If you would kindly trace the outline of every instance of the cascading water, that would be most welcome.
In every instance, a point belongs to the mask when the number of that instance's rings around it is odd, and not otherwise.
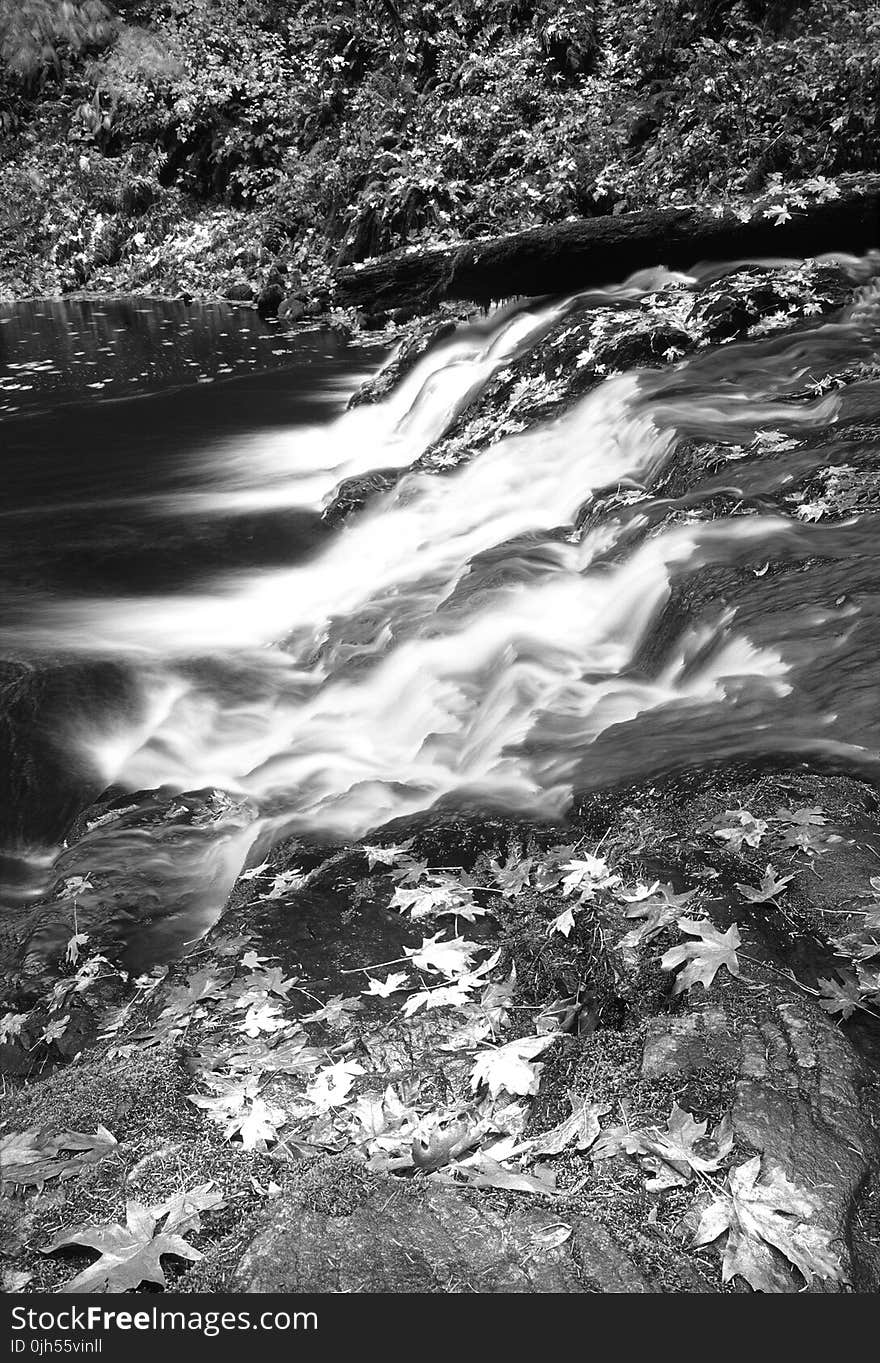
[[[832,441],[841,421],[880,411],[880,394],[870,381],[793,403],[798,376],[876,355],[880,302],[867,290],[842,317],[784,336],[700,353],[669,368],[608,377],[558,419],[500,439],[461,467],[441,476],[408,469],[507,363],[536,343],[572,302],[503,313],[429,352],[384,403],[352,409],[330,422],[224,442],[212,449],[202,486],[138,494],[145,515],[215,518],[269,510],[316,517],[343,480],[375,470],[402,470],[394,489],[315,541],[299,561],[238,569],[155,593],[83,595],[22,591],[8,600],[0,622],[0,653],[37,669],[67,665],[119,669],[120,685],[66,715],[51,738],[92,793],[109,785],[140,793],[129,816],[100,821],[57,861],[53,873],[120,876],[141,895],[175,905],[189,937],[216,912],[255,841],[287,831],[346,840],[444,801],[542,816],[560,816],[576,792],[699,762],[783,752],[868,769],[880,751],[876,698],[880,580],[870,512],[824,526],[780,515],[786,488],[800,465],[844,462],[813,446]],[[740,467],[737,455],[679,499],[654,494],[684,436],[741,449],[768,430],[779,448],[768,459]],[[158,820],[159,796],[214,787],[228,794],[220,818],[184,829]],[[720,571],[737,580],[736,603],[722,607],[705,594],[694,611],[674,610],[681,585]],[[596,497],[624,486],[633,496],[612,498],[605,514],[581,515]],[[810,564],[797,581],[765,564]],[[721,490],[733,505],[719,517],[707,509]],[[597,298],[639,295],[634,284]]]

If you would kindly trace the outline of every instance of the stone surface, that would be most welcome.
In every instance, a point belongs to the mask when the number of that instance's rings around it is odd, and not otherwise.
[[[736,985],[725,990],[726,1005],[697,1006],[686,1015],[651,1019],[643,1057],[643,1073],[648,1077],[688,1073],[723,1062],[734,1065],[737,1075],[732,1115],[735,1135],[743,1145],[762,1153],[766,1169],[777,1168],[815,1199],[823,1228],[831,1233],[850,1279],[856,1269],[852,1262],[853,1216],[859,1197],[880,1155],[880,1144],[873,1120],[877,1110],[876,1079],[843,1031],[807,998],[757,993],[747,1000]],[[815,1281],[812,1290],[823,1291],[822,1282]]]
[[[484,1195],[473,1196],[451,1190],[381,1180],[365,1188],[363,1200],[342,1215],[308,1209],[299,1198],[281,1200],[240,1261],[230,1289],[240,1292],[469,1292],[510,1293],[539,1292],[650,1292],[653,1287],[603,1226],[585,1218],[566,1218],[564,1211],[528,1207],[500,1210]],[[542,1233],[562,1222],[572,1226],[572,1235],[560,1247],[543,1244]]]

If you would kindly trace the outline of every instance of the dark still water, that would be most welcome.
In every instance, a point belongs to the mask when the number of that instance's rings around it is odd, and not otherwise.
[[[4,482],[0,568],[0,840],[5,848],[2,897],[12,913],[74,874],[90,877],[78,900],[80,923],[111,917],[137,965],[178,947],[215,917],[245,860],[283,832],[346,840],[444,801],[549,817],[563,814],[576,793],[717,760],[781,757],[874,774],[880,769],[880,383],[880,290],[870,284],[841,313],[809,320],[796,331],[697,352],[663,369],[608,376],[553,422],[506,433],[443,477],[409,468],[504,366],[566,317],[571,299],[496,313],[428,353],[382,403],[345,410],[345,396],[378,360],[318,334],[289,340],[240,310],[137,308],[137,322],[121,330],[115,383],[162,363],[164,391],[108,403],[103,388],[72,404],[73,361],[88,353],[82,309],[69,314],[74,348],[61,313],[15,312],[4,333],[20,336],[14,364],[50,359],[62,372],[30,411],[0,421]],[[405,471],[396,487],[340,527],[320,515],[345,477],[393,468]],[[59,846],[72,819],[108,788],[116,798],[68,847]],[[118,323],[105,307],[87,322],[99,352]],[[216,382],[180,387],[193,363],[215,366]],[[50,383],[50,370],[11,370]],[[639,286],[629,286],[626,306],[639,307]]]

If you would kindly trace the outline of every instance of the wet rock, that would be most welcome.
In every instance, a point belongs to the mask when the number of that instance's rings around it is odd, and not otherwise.
[[[856,1048],[835,1023],[807,998],[745,992],[734,984],[725,990],[725,1002],[695,1008],[681,1017],[651,1019],[642,1062],[643,1075],[653,1079],[663,1075],[688,1076],[719,1064],[734,1065],[736,1076],[732,1114],[735,1136],[743,1146],[761,1153],[766,1170],[778,1169],[820,1203],[822,1227],[831,1233],[849,1278],[859,1269],[852,1261],[853,1216],[862,1190],[880,1153],[873,1117],[876,1112],[876,1082]],[[818,1279],[810,1290],[828,1290]]]
[[[304,299],[294,296],[284,298],[278,308],[277,313],[279,320],[285,320],[289,322],[299,321],[303,316],[307,315],[308,307]]]
[[[653,1286],[606,1229],[594,1220],[531,1207],[500,1210],[483,1198],[475,1198],[448,1188],[364,1180],[351,1205],[316,1211],[301,1197],[280,1201],[239,1262],[230,1287],[239,1292],[539,1292],[650,1292]],[[548,1245],[542,1238],[548,1227],[561,1221],[572,1226],[572,1234],[563,1245]]]
[[[251,282],[237,282],[227,286],[223,292],[223,296],[230,301],[243,302],[253,302],[258,294],[255,287]]]
[[[392,358],[375,377],[362,385],[350,399],[349,407],[381,402],[403,377],[411,371],[422,357],[453,334],[457,325],[456,321],[448,319],[438,322],[434,319],[429,326],[421,328],[413,338],[403,344]]]
[[[260,316],[265,318],[276,316],[285,297],[287,290],[284,282],[280,275],[273,273],[269,277],[260,292],[257,299],[257,306]]]

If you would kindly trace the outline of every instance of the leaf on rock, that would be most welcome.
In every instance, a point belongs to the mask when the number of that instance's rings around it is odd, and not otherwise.
[[[377,865],[384,866],[391,866],[402,857],[406,855],[413,844],[415,839],[411,838],[404,843],[396,845],[390,845],[385,847],[372,845],[361,845],[358,849],[367,859],[369,869],[373,870]]]
[[[97,1292],[121,1293],[138,1287],[144,1282],[166,1287],[166,1281],[161,1264],[162,1256],[168,1255],[191,1261],[200,1260],[203,1256],[179,1235],[165,1232],[156,1233],[157,1218],[149,1209],[134,1201],[127,1204],[125,1226],[117,1223],[100,1226],[80,1225],[55,1237],[41,1252],[48,1255],[68,1246],[80,1246],[99,1251],[100,1259],[59,1289],[64,1293],[80,1293]]]
[[[548,936],[558,933],[567,938],[568,938],[575,925],[575,918],[572,910],[569,906],[560,914],[552,920],[547,930]]]
[[[390,972],[384,981],[369,978],[368,989],[361,991],[363,996],[376,996],[385,998],[407,986],[410,976],[405,972]]]
[[[461,937],[446,939],[438,933],[432,937],[425,938],[419,948],[404,947],[405,954],[410,957],[415,967],[443,974],[452,980],[469,970],[471,959],[479,948],[477,944],[469,942]]]
[[[511,1191],[521,1191],[537,1195],[556,1196],[555,1176],[549,1171],[527,1173],[509,1169],[482,1151],[454,1165],[454,1172],[438,1172],[430,1176],[433,1181],[454,1185],[464,1182],[476,1188],[495,1188]]]
[[[343,1104],[357,1077],[367,1072],[359,1062],[343,1060],[318,1071],[307,1087],[306,1098],[322,1112]]]
[[[768,828],[767,821],[755,818],[748,810],[726,810],[723,817],[729,821],[728,825],[714,830],[715,837],[727,842],[733,851],[739,852],[744,844],[757,848]]]
[[[700,893],[697,889],[679,893],[670,884],[662,885],[656,883],[649,896],[630,900],[630,906],[626,912],[627,919],[644,919],[638,927],[633,929],[621,939],[620,947],[629,947],[654,938],[665,928],[677,919],[682,909]]]
[[[843,1020],[848,1019],[860,1005],[862,993],[858,979],[851,971],[837,971],[837,978],[820,978],[817,983],[822,996],[819,1000],[821,1008],[831,1014],[840,1014]]]
[[[163,1203],[150,1209],[157,1220],[165,1217],[162,1233],[184,1235],[191,1231],[201,1231],[201,1212],[220,1210],[226,1207],[225,1200],[220,1192],[215,1189],[214,1181],[210,1180],[204,1184],[192,1189],[174,1194]]]
[[[475,1091],[482,1083],[486,1083],[493,1098],[503,1089],[512,1094],[524,1095],[538,1093],[541,1066],[530,1063],[558,1038],[558,1034],[552,1033],[544,1036],[534,1036],[519,1038],[495,1049],[483,1052],[476,1057],[471,1076],[471,1088]]]
[[[46,1180],[57,1176],[61,1181],[73,1177],[84,1168],[98,1162],[114,1152],[118,1142],[107,1129],[99,1125],[94,1135],[76,1132],[47,1133],[43,1131],[28,1131],[0,1136],[0,1186],[6,1184],[42,1186]]]
[[[674,1103],[664,1131],[654,1128],[649,1128],[639,1133],[641,1153],[644,1157],[643,1161],[656,1176],[645,1184],[649,1191],[660,1191],[689,1183],[695,1172],[716,1172],[733,1148],[733,1129],[729,1115],[722,1120],[711,1139],[706,1136],[708,1122],[696,1122],[691,1113]]]
[[[741,938],[735,924],[722,934],[710,922],[683,918],[677,924],[683,932],[699,939],[670,949],[661,957],[661,969],[668,971],[684,965],[675,982],[672,993],[676,995],[701,983],[707,990],[711,985],[717,972],[724,965],[733,976],[739,976],[739,962],[735,949],[741,945]]]
[[[335,995],[325,1005],[311,1013],[302,1017],[301,1022],[306,1023],[323,1023],[333,1030],[344,1031],[349,1025],[351,1020],[349,1014],[360,1010],[363,1006],[361,1000],[355,996],[349,997],[341,995]]]
[[[591,1102],[588,1097],[581,1097],[571,1094],[569,1098],[572,1109],[571,1115],[557,1126],[535,1138],[531,1148],[534,1155],[554,1156],[571,1146],[580,1151],[586,1151],[597,1140],[601,1130],[599,1118],[610,1112],[610,1104]]]
[[[772,864],[768,863],[758,888],[737,882],[735,886],[745,900],[757,904],[773,901],[777,895],[781,893],[794,877],[795,873],[782,876],[778,876]]]
[[[817,1209],[807,1193],[790,1183],[780,1170],[766,1173],[760,1184],[761,1155],[730,1171],[725,1192],[704,1211],[694,1241],[697,1246],[711,1243],[727,1232],[723,1255],[722,1276],[724,1283],[739,1275],[757,1292],[786,1292],[791,1290],[790,1278],[774,1255],[775,1250],[789,1261],[809,1284],[814,1276],[841,1282],[844,1276],[840,1258],[832,1251],[830,1235],[819,1227],[809,1224]]]
[[[534,863],[532,858],[521,858],[515,851],[511,850],[503,864],[494,859],[490,863],[496,885],[501,889],[503,898],[513,898],[528,886],[531,872]]]
[[[593,898],[596,890],[615,886],[620,883],[620,877],[609,872],[605,858],[589,855],[579,858],[570,860],[562,866],[563,877],[562,882],[564,896],[577,892],[582,902]]]
[[[240,1134],[243,1149],[265,1151],[267,1144],[276,1142],[278,1138],[278,1129],[287,1121],[287,1114],[284,1109],[268,1103],[262,1098],[258,1096],[250,1100],[248,1104],[230,1118],[224,1132],[226,1139],[230,1139],[236,1134]]]

